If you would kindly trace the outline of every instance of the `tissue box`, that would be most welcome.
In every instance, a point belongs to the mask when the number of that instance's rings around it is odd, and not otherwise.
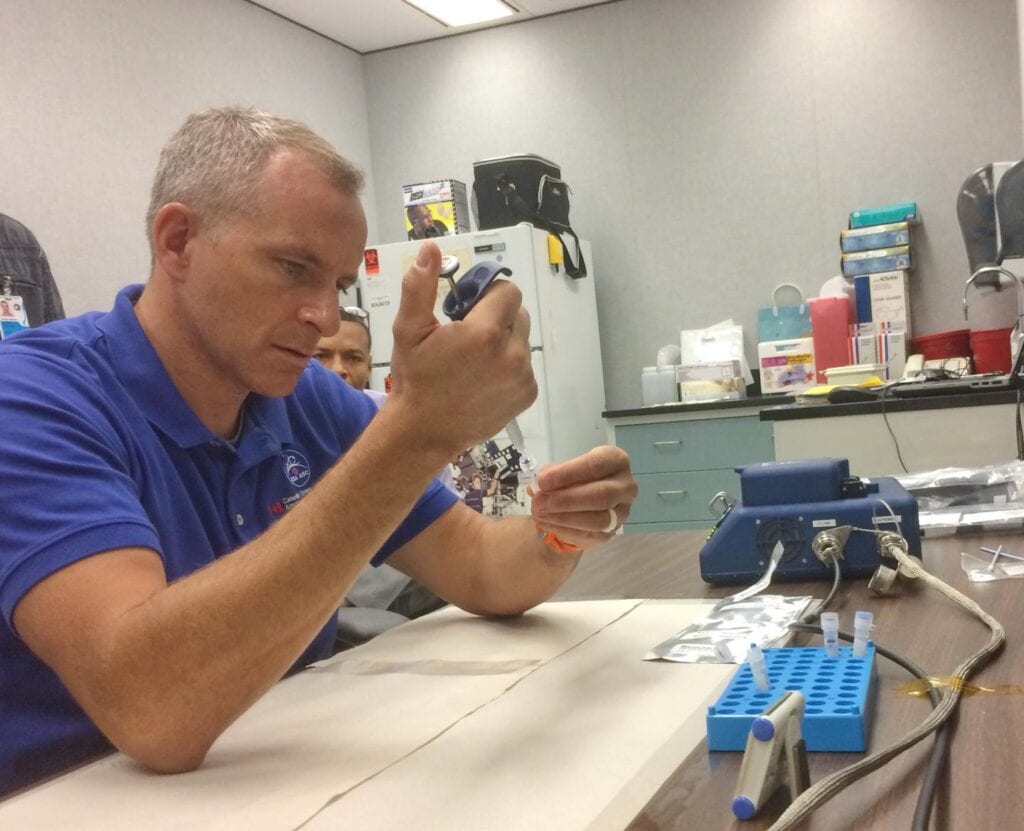
[[[762,393],[784,392],[791,393],[799,392],[816,384],[813,338],[800,338],[789,340],[762,342],[758,344],[758,354]]]
[[[470,232],[468,199],[465,184],[456,180],[447,179],[427,183],[403,185],[403,194],[405,213],[405,223],[408,239],[415,240]]]
[[[676,379],[679,386],[680,401],[688,403],[713,400],[738,400],[746,397],[746,385],[742,376],[742,369],[740,360],[725,361],[680,365],[676,367]]]

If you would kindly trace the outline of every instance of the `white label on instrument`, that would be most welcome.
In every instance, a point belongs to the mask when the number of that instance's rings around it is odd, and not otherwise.
[[[812,521],[812,527],[817,528],[825,528],[836,527],[837,523],[836,519],[821,519]]]

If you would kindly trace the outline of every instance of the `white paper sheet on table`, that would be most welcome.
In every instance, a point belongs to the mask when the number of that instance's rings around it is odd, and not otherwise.
[[[544,604],[516,620],[485,620],[449,608],[400,627],[277,685],[218,740],[200,771],[174,776],[152,775],[120,754],[100,761],[0,805],[0,828],[179,829],[383,828],[564,829],[623,828],[705,735],[705,712],[735,668],[727,665],[679,665],[641,661],[647,647],[707,612],[711,602],[615,600]]]

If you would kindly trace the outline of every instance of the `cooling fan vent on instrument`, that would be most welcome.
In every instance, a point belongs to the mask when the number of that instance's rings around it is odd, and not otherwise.
[[[776,544],[780,542],[784,545],[782,560],[786,561],[800,557],[804,553],[805,539],[802,520],[792,518],[776,518],[765,520],[759,524],[757,536],[757,546],[759,559],[767,563]]]

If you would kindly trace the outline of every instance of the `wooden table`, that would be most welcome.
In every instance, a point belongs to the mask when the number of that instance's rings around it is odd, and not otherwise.
[[[955,831],[983,831],[1024,827],[1024,789],[1019,781],[1020,737],[1024,735],[1024,697],[979,695],[962,699],[946,771],[930,827]],[[867,590],[866,580],[844,581],[832,609],[839,612],[843,628],[851,628],[853,612],[862,609],[873,611],[876,642],[900,653],[932,675],[946,675],[989,640],[989,631],[981,622],[933,590],[914,585],[898,597],[877,598]],[[576,572],[557,596],[561,599],[612,597],[686,598],[727,596],[736,588],[708,586],[700,580],[698,554],[705,535],[695,532],[623,535],[584,558]],[[703,742],[675,771],[628,828],[632,831],[741,829],[752,831],[769,827],[785,806],[780,798],[769,803],[754,821],[740,822],[731,817],[730,805],[743,754],[709,751]],[[924,565],[928,570],[973,599],[1007,628],[1007,645],[973,681],[989,685],[1023,682],[1024,584],[1016,580],[971,584],[960,568],[960,551],[980,554],[977,547],[1003,544],[1012,554],[1024,550],[1024,537],[992,534],[924,541]],[[933,738],[929,738],[826,803],[800,828],[836,831],[847,829],[909,829]],[[891,662],[879,656],[874,720],[868,745],[871,753],[887,747],[928,716],[930,702],[895,691],[911,676]],[[861,754],[811,753],[810,762],[811,783],[860,758]],[[825,583],[774,583],[770,591],[785,594],[813,594],[822,598],[828,587]],[[807,637],[799,636],[794,645],[812,643]]]

